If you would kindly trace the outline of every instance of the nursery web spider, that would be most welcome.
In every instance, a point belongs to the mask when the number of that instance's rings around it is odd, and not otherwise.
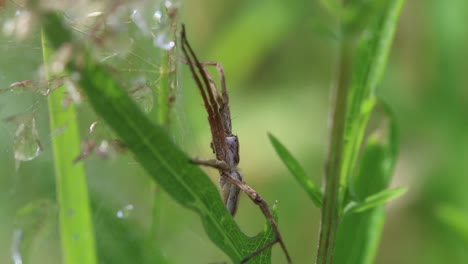
[[[181,38],[182,46],[182,50],[185,56],[191,72],[201,94],[208,116],[212,137],[212,141],[211,146],[217,159],[205,160],[207,159],[191,159],[194,163],[215,168],[219,171],[220,177],[219,182],[222,190],[225,206],[233,217],[236,212],[239,196],[241,190],[246,193],[251,200],[258,206],[270,224],[275,235],[275,239],[266,245],[244,259],[241,263],[245,263],[265,250],[273,246],[275,243],[279,243],[287,259],[288,263],[292,262],[282,238],[275,220],[268,205],[257,192],[245,183],[241,174],[237,167],[239,162],[239,142],[237,136],[232,134],[230,109],[229,106],[229,98],[227,93],[224,73],[221,64],[217,62],[200,62],[189,44],[187,40],[184,26],[182,26]],[[221,90],[220,94],[212,77],[205,66],[216,66],[220,78]]]

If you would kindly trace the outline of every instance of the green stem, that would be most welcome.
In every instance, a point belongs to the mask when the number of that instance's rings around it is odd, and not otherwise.
[[[333,254],[338,226],[340,219],[341,198],[340,185],[340,180],[343,152],[345,127],[349,85],[350,82],[352,45],[346,39],[342,39],[340,51],[340,62],[337,85],[334,100],[334,108],[332,113],[332,122],[327,161],[325,171],[325,190],[324,194],[322,212],[318,250],[316,264],[329,264],[333,263]]]
[[[157,123],[169,130],[171,110],[173,103],[173,94],[176,83],[176,67],[175,65],[176,47],[162,52],[161,61],[160,74],[159,78],[157,99],[158,103],[157,114]],[[157,237],[161,211],[161,207],[164,197],[162,190],[153,180],[151,184],[152,186],[152,214],[150,230],[148,240],[149,250],[147,253],[147,263],[152,263],[159,258],[158,241]],[[175,39],[177,28],[176,13],[168,14],[170,12],[176,12],[176,10],[165,10],[165,15],[169,17],[169,31],[173,38]]]
[[[161,60],[160,76],[158,88],[158,124],[163,126],[168,127],[170,122],[170,109],[172,108],[172,104],[171,100],[174,83],[175,68],[173,64],[173,53],[175,48],[168,51],[164,51]]]
[[[53,135],[51,139],[53,148],[54,164],[56,179],[56,187],[59,212],[60,232],[63,262],[67,264],[92,264],[97,263],[97,259],[95,249],[95,244],[94,231],[91,216],[85,170],[82,162],[75,164],[73,161],[80,152],[80,139],[75,108],[72,103],[65,109],[62,104],[66,95],[66,89],[63,87],[51,93],[48,97],[48,103],[50,122],[50,128]],[[55,77],[48,71],[48,67],[51,63],[52,50],[50,49],[44,32],[42,32],[42,39],[43,57],[48,80]],[[54,131],[60,130],[64,130],[60,134],[54,135]]]

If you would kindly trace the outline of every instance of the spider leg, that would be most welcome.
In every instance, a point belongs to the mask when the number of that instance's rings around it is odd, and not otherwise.
[[[221,64],[217,62],[205,61],[201,61],[199,62],[203,67],[203,69],[208,79],[211,90],[218,104],[221,106],[225,104],[224,99],[225,98],[221,97],[217,89],[215,80],[214,79],[211,75],[210,73],[205,66],[216,66],[220,79],[222,86],[224,82],[224,86],[225,84],[225,79]],[[190,63],[186,60],[182,60],[182,63],[188,64]]]
[[[200,63],[205,66],[215,66],[217,70],[220,79],[221,89],[221,96],[215,85],[212,77],[204,66],[204,69],[210,81],[213,85],[211,86],[212,90],[215,95],[219,105],[219,111],[222,117],[225,130],[227,135],[232,135],[231,122],[231,118],[229,106],[229,97],[227,91],[224,71],[222,66],[220,62],[205,61]]]
[[[287,259],[288,263],[293,263],[279,231],[279,229],[266,201],[252,188],[244,182],[237,179],[229,174],[226,179],[234,185],[235,185],[247,195],[260,209],[266,218],[269,222],[275,234],[275,240],[266,245],[245,258],[241,263],[245,263],[265,250],[269,248],[275,244],[275,243],[279,243]]]
[[[217,169],[220,171],[228,171],[230,168],[228,164],[224,161],[215,159],[207,159],[193,158],[189,161],[195,164],[209,167]]]
[[[222,66],[220,62],[204,61],[206,62],[201,62],[202,65],[212,66],[216,66],[217,71],[220,78],[221,88],[223,99],[226,104],[228,103],[229,99],[227,93],[227,91],[225,77],[224,71]]]
[[[222,107],[222,105],[228,104],[229,99],[227,96],[226,89],[226,85],[224,71],[222,66],[221,63],[212,61],[203,61],[201,62],[200,62],[203,66],[215,66],[218,73],[218,75],[220,79],[221,89],[223,96],[221,97],[218,90],[217,90],[215,85],[211,87],[213,91],[220,106]],[[213,83],[214,85],[214,80],[211,75],[206,68],[207,67],[204,67],[204,69],[207,74],[209,78]]]
[[[182,43],[182,49],[186,57],[190,69],[200,91],[206,108],[208,113],[208,118],[212,135],[212,139],[217,159],[222,160],[225,158],[226,149],[225,148],[225,131],[223,122],[218,110],[217,102],[210,87],[210,82],[205,70],[192,49],[187,40],[184,27],[182,27],[181,37]],[[201,76],[201,80],[198,75],[198,74]],[[197,73],[196,68],[199,72]]]
[[[239,200],[239,196],[240,190],[236,185],[228,181],[227,178],[234,177],[241,182],[243,180],[241,174],[236,171],[238,170],[231,170],[230,166],[224,161],[213,159],[208,159],[192,158],[190,161],[195,164],[209,167],[217,169],[219,171],[220,175],[219,183],[222,189],[222,194],[224,202],[226,208],[233,217],[237,210]]]

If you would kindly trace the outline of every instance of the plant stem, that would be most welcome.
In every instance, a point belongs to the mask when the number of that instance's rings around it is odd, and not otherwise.
[[[346,125],[346,115],[351,68],[352,42],[345,38],[342,31],[342,37],[340,50],[338,80],[336,86],[336,90],[334,93],[334,108],[331,113],[331,125],[330,140],[328,150],[328,155],[325,170],[325,189],[323,201],[322,213],[320,231],[319,243],[316,264],[329,264],[333,263],[333,254],[338,226],[340,220],[341,196],[340,182],[343,153],[345,125]]]
[[[168,130],[170,125],[170,120],[171,110],[173,103],[173,95],[176,83],[176,67],[175,63],[176,47],[170,48],[172,49],[162,51],[160,73],[158,87],[157,102],[158,100],[157,117],[157,123]],[[150,230],[148,240],[147,263],[152,263],[159,258],[158,253],[158,241],[157,237],[161,211],[161,207],[164,196],[161,188],[157,184],[152,181],[151,185],[152,205],[152,213]],[[175,39],[177,30],[177,9],[172,9],[170,10],[164,9],[165,14],[163,15],[168,16],[168,21],[169,33],[173,39]]]
[[[59,211],[60,232],[63,263],[68,264],[92,264],[97,263],[97,259],[95,248],[94,228],[92,223],[90,206],[84,166],[82,162],[74,164],[74,160],[80,152],[80,139],[75,108],[74,104],[70,104],[66,109],[62,106],[66,93],[65,87],[61,88],[51,93],[48,97],[48,103],[50,120],[51,138],[53,149],[57,196]],[[42,38],[43,58],[45,66],[47,78],[50,80],[55,77],[48,71],[51,60],[52,51],[49,47],[44,32],[42,32]],[[58,131],[59,129],[63,129],[62,133],[54,135],[54,131]]]
[[[170,110],[172,106],[171,98],[174,87],[174,74],[175,76],[174,58],[173,60],[175,48],[168,51],[163,51],[161,61],[160,76],[158,88],[158,121],[157,123],[163,126],[168,127],[170,123]]]

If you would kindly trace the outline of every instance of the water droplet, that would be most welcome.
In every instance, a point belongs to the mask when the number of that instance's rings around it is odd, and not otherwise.
[[[153,17],[156,21],[157,23],[161,23],[163,14],[162,14],[161,10],[156,10],[154,13]]]
[[[179,6],[177,2],[169,1],[163,1],[155,10],[152,14],[147,12],[149,10],[139,9],[134,9],[131,16],[132,20],[144,35],[148,37],[152,37],[153,43],[155,46],[165,50],[171,50],[175,45],[175,37],[173,32],[171,32],[171,26],[173,23],[177,8]]]
[[[89,127],[89,132],[90,134],[94,132],[95,129],[98,124],[98,121],[94,121]]]
[[[38,156],[42,152],[42,147],[40,143],[38,133],[36,127],[35,120],[34,116],[24,122],[20,122],[17,127],[15,134],[14,154],[17,161],[28,161],[32,160]]]
[[[180,5],[180,2],[176,0],[167,0],[165,1],[164,2],[164,6],[170,11],[176,9],[178,9]]]
[[[99,16],[103,14],[103,12],[99,11],[94,12],[88,13],[87,17],[95,17]]]
[[[128,204],[121,209],[117,211],[117,215],[116,213],[117,218],[121,218],[121,219],[129,217],[129,216],[131,212],[134,208],[135,207],[131,204]]]
[[[109,151],[110,145],[108,141],[106,140],[102,140],[104,141],[101,141],[100,145],[99,145],[97,150],[100,155],[102,156],[106,156],[106,155]]]
[[[144,78],[140,78],[133,82],[136,84],[132,87],[136,87],[130,91],[130,94],[141,108],[142,110],[146,112],[150,112],[153,107],[154,103],[153,98],[153,92],[151,88],[147,85],[145,80]]]
[[[12,244],[11,249],[11,257],[13,261],[14,264],[21,264],[23,263],[21,253],[20,251],[22,238],[23,236],[23,232],[20,230],[15,230],[13,234]]]
[[[174,46],[175,48],[175,41],[173,41],[169,36],[171,35],[166,32],[162,32],[154,36],[153,40],[153,44],[158,47],[165,50],[171,50]]]
[[[132,20],[143,33],[143,34],[148,35],[149,35],[149,28],[143,16],[139,10],[138,9],[134,9],[132,13],[131,18]]]
[[[14,36],[19,39],[22,40],[29,36],[33,27],[34,22],[35,18],[31,12],[23,10],[17,10],[14,17],[6,21],[3,25],[3,33],[10,36]]]

